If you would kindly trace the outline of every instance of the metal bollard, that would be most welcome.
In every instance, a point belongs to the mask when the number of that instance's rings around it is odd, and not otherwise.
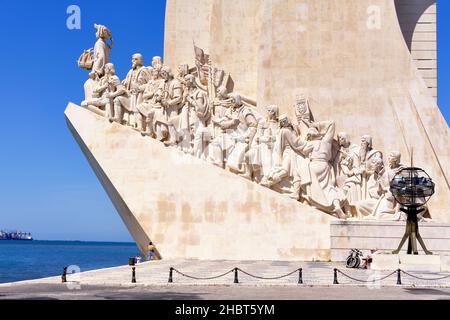
[[[173,283],[173,269],[174,268],[170,267],[169,276],[168,283]]]
[[[337,273],[338,269],[336,268],[334,268],[334,277],[333,284],[339,284],[338,281],[337,277]]]
[[[133,265],[132,270],[132,278],[131,282],[134,283],[136,283],[136,275],[135,268]]]
[[[401,285],[402,284],[401,279],[401,269],[397,269],[397,285]]]
[[[234,271],[234,281],[235,285],[237,283],[239,283],[238,278],[238,268],[235,268]]]
[[[62,283],[66,283],[67,281],[67,267],[64,267],[62,276],[61,277]]]
[[[302,273],[302,268],[301,268],[297,271],[299,271],[299,275],[298,284],[303,284]]]

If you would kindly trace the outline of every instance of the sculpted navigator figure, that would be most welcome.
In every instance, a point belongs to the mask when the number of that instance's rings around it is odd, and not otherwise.
[[[184,79],[187,89],[186,101],[187,105],[185,107],[189,115],[189,127],[194,134],[193,155],[199,158],[206,159],[207,154],[206,153],[207,144],[210,140],[210,133],[207,127],[207,124],[211,116],[210,111],[207,94],[196,86],[195,77],[189,73]]]
[[[124,96],[117,97],[114,101],[114,117],[109,121],[115,121],[121,124],[124,120],[124,115],[126,111],[128,115],[133,114],[136,116],[137,109],[136,108],[137,104],[141,102],[141,95],[144,89],[144,84],[148,81],[143,70],[143,60],[142,55],[138,54],[134,54],[132,57],[132,69],[128,73],[125,79],[122,83],[127,91],[128,95]],[[124,121],[131,126],[131,121],[129,118]],[[135,125],[137,121],[135,119],[134,123]]]
[[[165,121],[168,119],[164,119],[164,111],[162,106],[159,102],[157,98],[157,93],[161,85],[163,80],[159,78],[159,73],[157,69],[150,67],[149,69],[151,76],[150,81],[144,86],[144,90],[141,103],[137,105],[136,109],[137,109],[136,117],[138,129],[144,134],[152,137],[156,135],[156,138],[160,140],[163,135],[160,126],[156,126],[156,131],[155,128],[155,121]]]
[[[367,170],[370,174],[367,184],[368,195],[367,199],[361,200],[354,202],[350,203],[350,207],[353,217],[360,219],[370,216],[376,209],[379,203],[380,199],[380,184],[381,178],[385,171],[383,160],[377,157],[371,159],[367,165]]]
[[[361,189],[362,179],[359,164],[359,149],[357,145],[351,144],[347,133],[341,131],[337,136],[339,148],[336,158],[334,162],[336,171],[336,178],[337,186],[343,189],[348,202],[351,204],[361,199]]]
[[[402,214],[399,205],[390,191],[390,183],[395,176],[398,172],[405,168],[405,166],[401,164],[401,155],[399,151],[391,151],[388,156],[388,167],[382,176],[379,182],[379,191],[381,195],[379,205],[373,213],[373,218],[377,219],[388,220],[396,220],[400,219]]]
[[[105,73],[104,67],[110,60],[110,51],[113,47],[112,42],[110,45],[106,43],[106,39],[112,39],[111,33],[109,29],[102,25],[93,24],[96,30],[96,36],[97,40],[94,46],[93,55],[93,64],[92,73],[95,73],[100,79]]]
[[[231,106],[226,112],[224,118],[212,118],[212,122],[222,130],[222,133],[214,139],[210,146],[210,157],[214,164],[223,167],[225,159],[226,165],[231,171],[237,172],[241,172],[241,166],[244,160],[245,151],[248,151],[252,143],[254,135],[256,134],[257,122],[256,118],[251,109],[243,105],[239,94],[234,93],[229,95]]]
[[[365,199],[369,198],[368,192],[367,183],[370,177],[370,174],[367,169],[368,164],[372,158],[378,158],[383,159],[383,155],[380,151],[373,149],[372,144],[372,137],[369,135],[363,135],[361,138],[361,143],[360,148],[358,153],[359,171],[361,173],[362,177],[361,195],[361,199]]]
[[[180,117],[178,116],[181,108],[183,105],[183,89],[182,85],[179,80],[175,79],[171,70],[168,66],[163,66],[161,69],[160,74],[164,81],[159,91],[160,100],[164,110],[167,119],[167,123],[165,124],[168,128],[169,137],[168,138],[169,140],[164,141],[165,144],[173,146],[177,144],[178,140],[177,130],[180,126]]]
[[[279,111],[278,106],[272,105],[266,107],[267,115],[267,119],[259,122],[257,131],[252,146],[246,154],[244,162],[242,166],[243,171],[242,176],[248,179],[253,180],[259,183],[265,174],[266,176],[275,165],[275,163],[280,164],[280,160],[276,161],[274,158],[280,155],[280,151],[275,149],[280,146],[275,143],[279,130]]]
[[[306,140],[294,136],[291,131],[283,131],[283,136],[293,149],[294,151],[303,155],[309,160],[297,170],[301,180],[302,196],[308,203],[330,213],[334,213],[340,218],[346,218],[341,206],[341,202],[344,196],[336,186],[334,173],[330,162],[332,159],[332,147],[335,130],[335,125],[334,121],[320,121],[312,124],[308,130]]]
[[[261,185],[275,190],[282,193],[292,193],[293,172],[295,169],[295,155],[291,147],[283,138],[282,133],[288,131],[292,134],[297,134],[293,126],[287,115],[281,115],[279,119],[279,128],[275,138],[272,156],[272,167],[268,170],[263,168],[265,173],[260,183]],[[297,190],[297,194],[292,197],[298,200],[300,190]]]
[[[152,59],[152,68],[156,70],[158,73],[160,72],[162,67],[163,67],[162,58],[159,56],[154,56]]]
[[[118,77],[115,73],[115,66],[111,63],[107,63],[104,68],[105,72],[105,76],[101,78],[98,85],[94,90],[94,96],[92,99],[83,101],[81,106],[87,107],[88,105],[92,105],[101,108],[105,108],[105,114],[107,118],[112,118],[114,115],[114,102],[117,98],[122,96],[125,98],[127,97],[127,93]]]
[[[142,102],[142,95],[145,88],[145,84],[150,80],[149,71],[144,66],[143,56],[138,53],[132,55],[132,69],[128,73],[123,83],[131,98],[123,104],[121,104],[119,116],[120,117],[124,111],[128,111],[129,113],[134,115],[134,124],[135,128],[139,117],[136,106]],[[133,125],[129,122],[128,124]]]
[[[379,158],[375,157],[370,160],[371,165],[374,169],[368,171],[373,171],[369,178],[367,185],[369,198],[367,199],[359,201],[355,206],[358,218],[382,220],[399,220],[402,215],[398,204],[390,191],[390,183],[396,174],[405,167],[400,162],[401,156],[399,151],[391,151],[388,156],[388,168],[381,170],[379,169],[383,167],[383,161]]]
[[[216,96],[213,102],[213,113],[215,117],[221,118],[225,116],[226,111],[230,105],[230,98],[229,98],[227,89],[225,86],[221,86],[217,88]]]

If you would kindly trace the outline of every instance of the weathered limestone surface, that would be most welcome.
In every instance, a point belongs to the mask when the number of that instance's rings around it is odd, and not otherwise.
[[[200,33],[198,42],[208,49],[214,64],[230,72],[235,80],[235,91],[257,98],[258,107],[261,111],[268,104],[278,104],[281,113],[293,114],[292,102],[296,94],[305,92],[314,106],[314,115],[320,119],[335,119],[337,127],[347,131],[355,142],[362,134],[371,134],[379,150],[398,150],[407,158],[414,152],[414,164],[426,170],[436,183],[437,189],[429,204],[433,219],[442,222],[450,222],[450,165],[450,131],[418,68],[417,61],[413,60],[399,24],[394,0],[296,0],[290,1],[258,0],[238,1],[214,0],[188,1],[192,7],[199,8],[199,19],[192,19],[191,11],[183,9],[184,1],[168,0],[168,16],[166,28],[166,63],[175,66],[194,54],[191,44]],[[209,44],[204,44],[209,33]]]
[[[246,260],[330,260],[330,222],[335,219],[324,213],[263,187],[188,155],[174,148],[168,148],[155,140],[144,137],[129,127],[109,122],[104,117],[70,103],[65,112],[69,127],[141,250],[145,252],[148,241],[153,241],[161,258],[184,258]]]

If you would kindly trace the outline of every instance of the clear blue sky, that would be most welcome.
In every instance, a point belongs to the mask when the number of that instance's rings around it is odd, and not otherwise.
[[[83,86],[87,73],[77,68],[76,61],[82,50],[93,46],[95,40],[93,23],[105,24],[112,30],[116,45],[112,52],[118,75],[123,78],[129,68],[131,55],[135,52],[141,52],[147,60],[154,55],[163,55],[165,0],[106,1],[102,0],[90,1],[85,0],[23,1],[1,1],[0,14],[0,57],[2,116],[0,131],[1,140],[0,175],[0,228],[30,230],[38,239],[68,239],[124,241],[131,240],[125,227],[66,126],[63,111],[69,101],[80,102],[83,98]],[[450,1],[439,0],[439,102],[442,113],[450,123]],[[66,8],[74,3],[81,8],[81,30],[68,30],[66,26]]]

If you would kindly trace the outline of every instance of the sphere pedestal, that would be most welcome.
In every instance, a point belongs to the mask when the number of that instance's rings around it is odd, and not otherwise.
[[[420,208],[405,208],[400,209],[407,214],[407,218],[406,227],[405,233],[397,249],[392,252],[394,254],[398,254],[402,248],[406,240],[408,240],[408,247],[407,254],[413,254],[418,255],[417,246],[417,242],[418,240],[422,248],[427,255],[432,255],[432,251],[428,251],[422,238],[419,232],[418,220],[417,219],[417,214],[425,210],[426,209]]]

